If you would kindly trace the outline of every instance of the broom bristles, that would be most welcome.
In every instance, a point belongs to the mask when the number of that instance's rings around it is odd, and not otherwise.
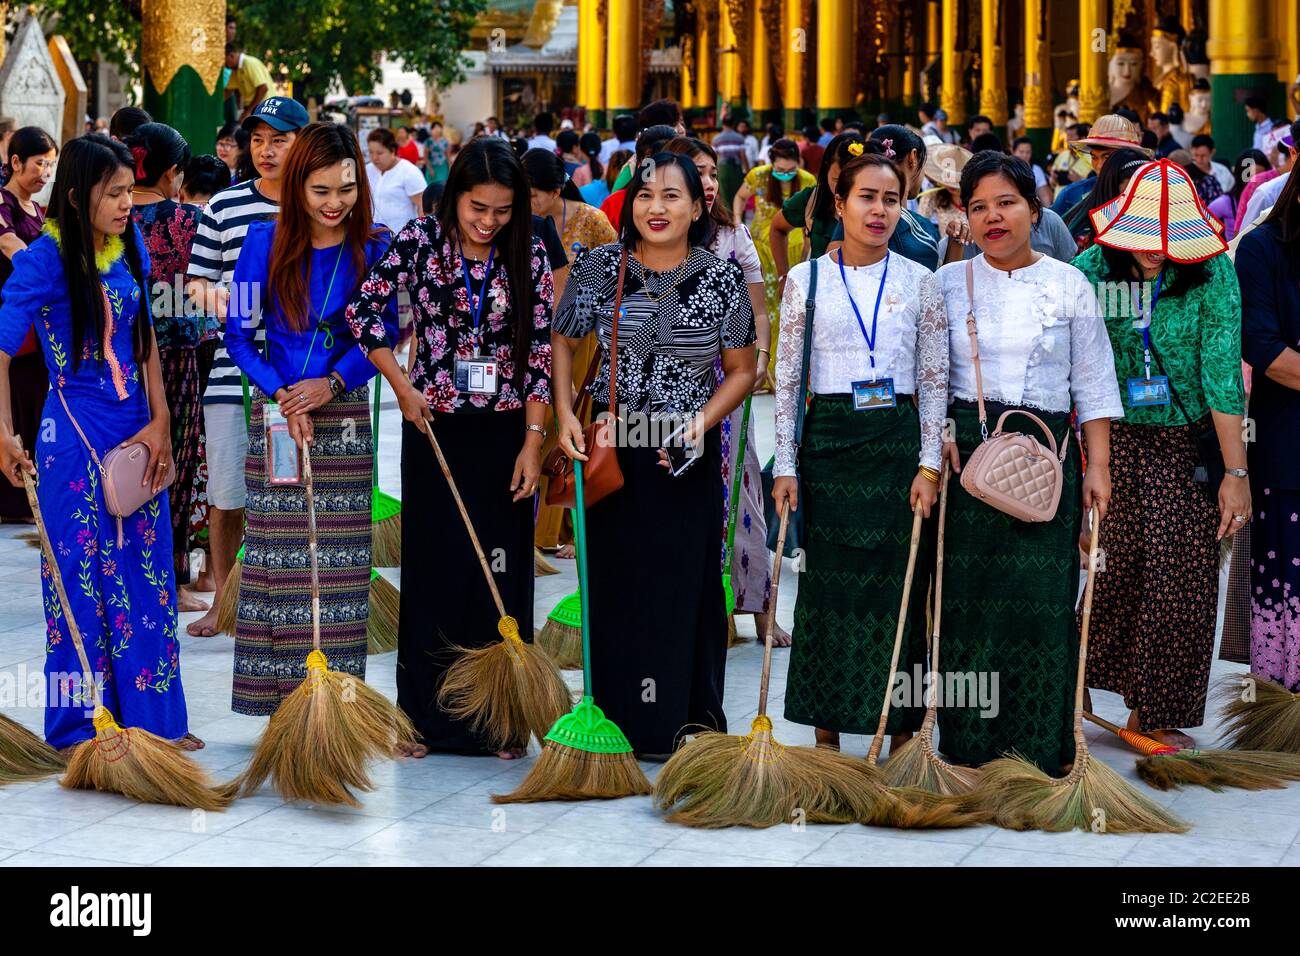
[[[394,515],[372,523],[372,562],[375,567],[401,567],[401,551],[402,517],[400,512]]]
[[[198,763],[177,745],[140,728],[122,728],[113,722],[96,717],[96,737],[76,745],[68,759],[67,772],[60,782],[64,787],[116,793],[140,802],[214,811],[224,810],[232,800],[231,796],[214,786],[207,773]]]
[[[398,646],[398,634],[400,611],[400,591],[390,582],[382,576],[374,575],[371,580],[369,591],[369,615],[367,627],[367,654],[381,654],[396,650]]]
[[[738,633],[734,614],[727,616],[728,648],[739,646],[748,642],[747,638],[741,637]]]
[[[4,784],[37,780],[62,772],[67,767],[65,758],[38,736],[8,717],[0,714],[0,785]]]
[[[633,753],[592,753],[547,740],[539,757],[519,787],[510,794],[492,794],[492,801],[499,804],[567,800],[610,799],[651,794],[651,786]]]
[[[583,663],[582,650],[582,635],[580,626],[574,627],[548,618],[534,641],[561,669],[580,669]]]
[[[484,736],[494,748],[503,750],[525,748],[533,735],[542,741],[557,720],[569,711],[572,703],[568,689],[555,662],[536,645],[505,638],[481,648],[454,648],[460,656],[448,669],[437,695],[437,703],[454,719],[470,721],[473,732]]]
[[[560,570],[548,562],[539,548],[534,547],[534,572],[536,576],[545,576],[558,574]]]
[[[860,821],[867,825],[903,829],[925,829],[958,828],[989,822],[993,815],[973,793],[943,795],[915,788],[892,788],[887,790],[885,799],[878,804],[875,812]]]
[[[1300,780],[1300,755],[1293,754],[1230,750],[1189,750],[1140,758],[1136,765],[1138,776],[1150,786],[1163,791],[1188,786],[1202,786],[1218,792],[1228,787],[1247,790],[1283,789],[1289,781]]]
[[[1072,773],[1062,778],[1052,778],[1032,763],[1019,757],[1000,758],[983,766],[976,799],[991,815],[996,824],[1009,829],[1060,832],[1076,829],[1113,833],[1157,832],[1180,833],[1189,830],[1188,825],[1132,787],[1107,765],[1091,756],[1085,746],[1078,748]]]
[[[1226,725],[1225,742],[1231,749],[1294,754],[1300,754],[1300,693],[1293,693],[1273,681],[1252,674],[1239,678],[1229,678],[1220,685],[1221,715]],[[1252,695],[1254,700],[1244,699]],[[1247,680],[1252,686],[1244,685]]]
[[[979,769],[954,765],[942,759],[934,748],[932,731],[927,721],[918,735],[909,740],[890,756],[884,767],[884,780],[887,785],[894,788],[923,791],[941,796],[962,796],[975,791],[979,780]]]
[[[374,790],[367,768],[371,760],[393,757],[398,744],[414,740],[415,732],[408,718],[382,694],[354,676],[317,667],[309,659],[308,677],[284,699],[271,717],[248,767],[235,779],[221,788],[223,795],[234,797],[254,794],[269,777],[285,800],[360,807],[350,788],[365,791]]]
[[[242,572],[242,561],[237,559],[232,566],[216,603],[216,629],[218,633],[234,634],[236,630],[241,576]]]

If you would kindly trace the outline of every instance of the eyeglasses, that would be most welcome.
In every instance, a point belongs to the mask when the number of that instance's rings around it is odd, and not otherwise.
[[[32,160],[33,164],[39,171],[44,172],[52,171],[56,165],[57,160],[42,160]]]

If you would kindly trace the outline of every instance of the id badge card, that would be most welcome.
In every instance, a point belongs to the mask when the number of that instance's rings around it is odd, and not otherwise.
[[[301,485],[301,472],[298,446],[289,430],[288,424],[277,403],[267,402],[264,407],[265,458],[267,465],[267,483],[275,485]]]
[[[1162,406],[1170,404],[1171,398],[1167,376],[1157,375],[1146,378],[1132,378],[1127,380],[1129,403],[1133,408],[1143,407]]]
[[[499,365],[495,358],[475,356],[467,359],[457,359],[455,364],[456,378],[457,391],[472,394],[497,395],[498,389]]]
[[[865,411],[892,408],[896,407],[896,397],[892,378],[884,378],[875,380],[852,382],[853,406],[855,411]]]

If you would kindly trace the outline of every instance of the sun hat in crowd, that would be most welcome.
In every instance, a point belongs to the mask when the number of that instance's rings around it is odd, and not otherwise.
[[[1138,170],[1122,194],[1114,200],[1089,212],[1097,243],[1108,247],[1133,252],[1162,253],[1173,262],[1190,263],[1203,261],[1225,251],[1228,247],[1221,236],[1223,225],[1206,210],[1186,170],[1167,158],[1148,163]]]
[[[928,149],[923,169],[924,176],[933,184],[954,189],[960,186],[961,173],[973,154],[968,150],[956,144],[941,144]]]
[[[1109,149],[1128,148],[1137,149],[1149,157],[1154,157],[1154,151],[1141,145],[1142,139],[1141,131],[1135,123],[1117,114],[1107,114],[1100,117],[1091,127],[1089,136],[1069,144],[1077,152],[1089,153],[1093,146]]]

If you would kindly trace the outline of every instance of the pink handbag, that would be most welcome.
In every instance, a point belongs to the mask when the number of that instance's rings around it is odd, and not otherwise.
[[[974,309],[973,278],[973,260],[966,260],[966,278],[969,307],[967,323],[976,378],[979,417],[983,442],[972,454],[960,472],[960,482],[963,488],[992,507],[1020,520],[1031,522],[1046,522],[1053,519],[1058,508],[1063,480],[1063,464],[1069,441],[1058,452],[1057,443],[1049,428],[1036,416],[1026,411],[1008,410],[1001,415],[992,435],[988,434]],[[1020,414],[1036,423],[1047,437],[1050,455],[1033,436],[1015,432],[1003,432],[1003,423],[1013,414]]]
[[[104,499],[109,510],[117,519],[117,544],[120,549],[124,545],[123,520],[138,510],[155,497],[149,485],[142,483],[150,458],[150,450],[144,442],[136,442],[123,446],[117,446],[108,451],[101,460],[72,414],[60,388],[57,392],[69,419],[86,446],[102,477]],[[169,458],[163,488],[170,487],[175,478],[175,463]]]

